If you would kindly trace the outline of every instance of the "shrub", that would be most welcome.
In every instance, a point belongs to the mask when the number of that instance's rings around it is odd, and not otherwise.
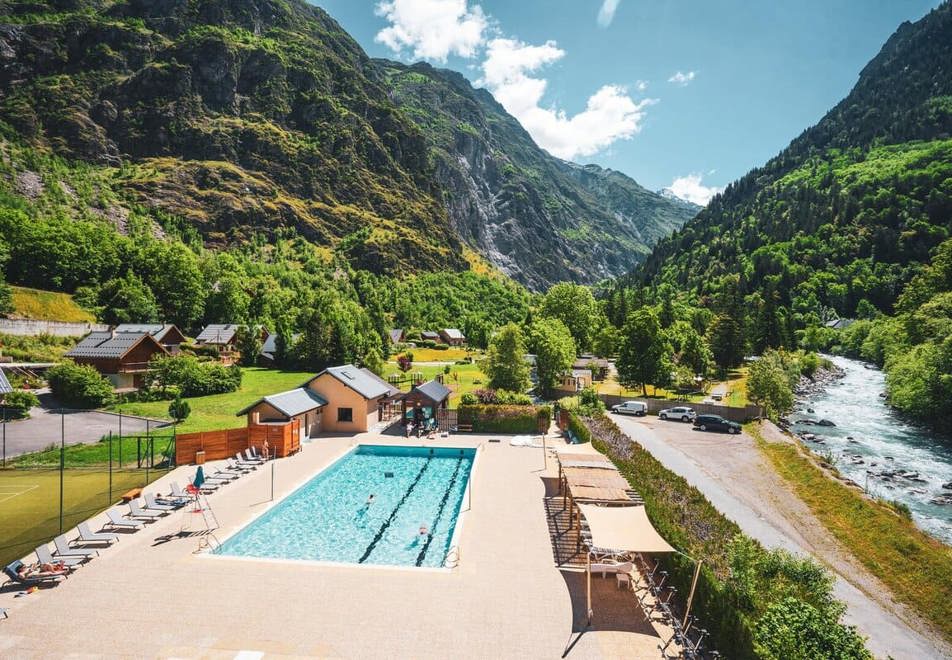
[[[177,396],[170,404],[168,410],[169,415],[178,423],[179,423],[187,419],[191,412],[189,403],[181,398],[180,396]]]
[[[472,425],[474,432],[491,433],[524,434],[534,434],[540,432],[544,424],[546,428],[551,414],[550,408],[546,406],[536,406],[463,404],[459,407],[458,412],[459,423]]]
[[[85,365],[79,365],[71,361],[65,361],[49,369],[45,375],[55,398],[63,405],[80,408],[98,408],[107,405],[112,401],[114,396],[112,384],[98,373],[93,367]]]
[[[201,362],[192,356],[178,355],[180,356],[162,357],[152,361],[149,369],[150,377],[163,393],[168,392],[173,385],[181,395],[190,397],[233,392],[240,387],[242,375],[241,369],[237,365],[229,366],[211,362]]]
[[[31,392],[19,390],[16,390],[3,396],[2,401],[2,407],[6,410],[6,417],[19,418],[27,417],[31,408],[39,405],[39,400],[37,396]]]
[[[461,405],[474,405],[479,403],[478,399],[475,394],[468,392],[461,395],[460,400]]]
[[[408,371],[412,368],[413,357],[412,353],[408,353],[401,355],[397,358],[397,363],[400,370],[404,373]]]

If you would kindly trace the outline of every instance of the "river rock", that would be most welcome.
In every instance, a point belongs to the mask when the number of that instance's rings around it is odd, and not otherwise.
[[[952,482],[949,482],[942,485],[942,488],[948,490],[952,490]]]
[[[815,410],[812,408],[807,407],[806,412],[811,414],[815,413]]]
[[[815,423],[820,426],[829,427],[835,427],[836,425],[833,421],[826,419],[822,419]]]

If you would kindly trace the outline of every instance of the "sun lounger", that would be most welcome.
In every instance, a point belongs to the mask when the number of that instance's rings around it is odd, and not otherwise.
[[[177,509],[187,504],[190,499],[188,495],[183,492],[179,495],[172,494],[168,496],[162,495],[146,495],[147,504],[150,496],[156,504],[170,506]]]
[[[264,463],[264,459],[255,455],[255,454],[250,447],[244,451],[243,457],[250,463],[260,464]]]
[[[218,470],[213,473],[209,471],[205,473],[205,481],[212,480],[227,483],[235,480],[242,476],[243,473],[224,470]]]
[[[105,543],[109,545],[119,540],[119,535],[109,532],[93,532],[89,527],[88,522],[80,522],[77,527],[79,535],[73,542],[82,544],[91,543]]]
[[[35,573],[21,576],[18,572],[23,565],[23,561],[16,560],[6,566],[3,571],[10,581],[19,584],[26,586],[32,586],[57,582],[67,577],[67,573]]]
[[[249,461],[243,458],[241,452],[237,452],[235,456],[235,462],[238,466],[242,466],[246,468],[255,469],[258,467],[259,463],[255,461]]]
[[[150,510],[171,512],[179,508],[179,506],[171,504],[167,504],[158,502],[154,494],[150,493],[146,493],[144,497],[146,505],[146,510]]]
[[[108,509],[106,512],[109,521],[105,526],[117,529],[131,529],[136,530],[141,528],[145,525],[142,521],[131,519],[124,516],[113,509]]]
[[[135,519],[150,520],[155,520],[167,513],[168,512],[163,512],[147,510],[142,508],[137,500],[131,500],[128,504],[130,512],[128,516]]]
[[[62,557],[86,557],[91,558],[99,555],[98,551],[94,549],[71,548],[65,535],[61,535],[54,538],[54,542],[55,552],[54,559]]]
[[[41,564],[47,563],[51,564],[60,563],[71,569],[75,568],[89,560],[88,557],[71,556],[67,557],[61,557],[54,559],[47,545],[43,544],[35,549],[35,553],[38,561]]]

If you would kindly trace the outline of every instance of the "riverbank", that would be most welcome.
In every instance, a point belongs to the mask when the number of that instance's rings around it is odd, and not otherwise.
[[[868,637],[868,648],[879,658],[893,657],[899,660],[929,658],[952,658],[952,651],[940,633],[912,608],[893,598],[888,587],[861,564],[831,533],[794,490],[791,484],[779,474],[750,432],[751,425],[746,425],[743,434],[731,435],[693,432],[688,425],[661,421],[654,417],[636,418],[610,415],[617,425],[668,469],[678,474],[703,493],[718,510],[740,526],[743,531],[769,548],[782,548],[802,556],[813,556],[835,573],[834,596],[848,606],[843,622],[857,626],[860,632]],[[764,423],[789,445],[795,441],[771,424]]]
[[[820,375],[816,381],[799,390],[795,412],[788,419],[789,427],[815,454],[836,468],[838,473],[875,498],[895,503],[898,509],[909,513],[916,524],[928,533],[947,544],[952,543],[952,446],[928,429],[910,423],[897,414],[885,401],[885,378],[882,371],[865,363],[837,356],[827,358],[836,368]]]
[[[749,425],[748,430],[773,467],[826,530],[871,574],[885,585],[895,598],[915,613],[930,622],[943,636],[946,642],[952,642],[952,601],[948,598],[952,590],[952,554],[946,545],[919,529],[912,521],[899,514],[888,502],[881,502],[864,494],[860,488],[840,480],[835,467],[822,465],[813,453],[795,440],[771,435],[755,425]]]

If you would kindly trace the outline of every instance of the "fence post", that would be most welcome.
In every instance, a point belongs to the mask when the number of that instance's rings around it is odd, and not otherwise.
[[[123,443],[122,430],[122,415],[121,408],[118,412],[119,420],[118,430],[119,438],[119,448],[118,457],[119,469],[123,468],[122,467],[122,447]]]
[[[2,466],[5,467],[6,459],[6,408],[4,405],[2,411],[3,416],[2,423]]]
[[[59,533],[63,534],[64,514],[64,481],[65,459],[65,415],[63,409],[60,409],[61,413],[61,439],[60,462],[60,492],[59,515]]]
[[[109,467],[109,497],[108,502],[110,505],[113,503],[112,494],[113,485],[112,458],[112,441],[113,435],[110,429],[108,436]]]

